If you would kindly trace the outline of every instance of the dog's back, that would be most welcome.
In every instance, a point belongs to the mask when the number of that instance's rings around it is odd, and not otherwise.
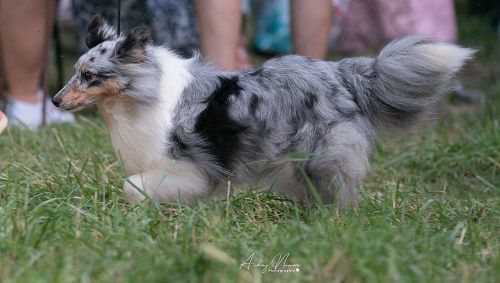
[[[225,73],[207,70],[203,65],[193,65],[194,79],[183,95],[185,101],[177,110],[178,123],[173,138],[177,154],[174,158],[190,157],[203,166],[217,178],[230,176],[245,182],[294,153],[308,154],[307,158],[285,162],[288,170],[293,172],[294,178],[302,185],[317,188],[305,194],[308,199],[330,201],[338,193],[341,205],[356,201],[356,184],[363,178],[368,167],[369,151],[377,128],[407,127],[416,123],[419,119],[432,111],[448,87],[453,76],[474,51],[447,44],[436,43],[417,37],[408,37],[387,46],[377,58],[357,58],[345,59],[339,62],[326,62],[299,56],[286,56],[268,61],[259,70]],[[181,121],[191,121],[189,125],[182,125]],[[194,131],[184,131],[187,127]],[[269,160],[276,162],[270,166]]]

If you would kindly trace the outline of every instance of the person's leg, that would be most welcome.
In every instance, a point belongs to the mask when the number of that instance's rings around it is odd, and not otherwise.
[[[236,53],[240,36],[241,24],[242,18],[240,1],[236,0],[195,0],[196,11],[198,23],[199,34],[203,53],[219,67],[225,70],[234,70],[236,67]]]
[[[2,0],[0,4],[0,50],[2,61],[1,69],[6,81],[9,94],[7,109],[7,114],[11,119],[12,125],[22,124],[34,130],[41,125],[44,110],[47,123],[68,122],[74,122],[74,114],[59,111],[49,102],[44,109],[43,104],[44,94],[40,83],[46,78],[41,77],[47,63],[48,49],[52,35],[56,5],[55,0]]]
[[[53,18],[48,18],[55,6],[55,0],[4,0],[0,2],[0,25],[1,47],[3,62],[3,69],[10,96],[19,101],[35,103],[40,99],[37,95],[41,76],[45,61],[47,48],[46,47],[48,37],[47,33],[52,31]]]
[[[328,47],[328,41],[332,25],[331,4],[331,0],[317,0],[313,1],[307,0],[292,0],[291,10],[292,26],[292,32],[294,51],[297,54],[319,59],[325,59]]]

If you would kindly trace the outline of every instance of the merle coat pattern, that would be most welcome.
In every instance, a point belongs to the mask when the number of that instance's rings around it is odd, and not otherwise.
[[[129,176],[123,187],[132,202],[149,198],[164,202],[184,201],[191,204],[230,179],[234,183],[258,183],[309,202],[331,202],[335,200],[343,207],[357,202],[356,187],[366,174],[370,151],[378,130],[383,128],[400,129],[408,128],[435,111],[435,107],[449,86],[454,75],[474,51],[453,45],[435,42],[421,37],[408,37],[390,44],[375,58],[350,58],[335,62],[320,61],[300,56],[285,56],[267,61],[261,68],[249,71],[227,72],[219,70],[199,56],[184,60],[164,47],[152,45],[148,31],[141,27],[119,37],[113,36],[113,29],[97,17],[89,27],[88,41],[90,50],[78,60],[76,74],[54,99],[56,105],[68,110],[80,109],[96,103],[101,109],[109,128],[113,145]]]

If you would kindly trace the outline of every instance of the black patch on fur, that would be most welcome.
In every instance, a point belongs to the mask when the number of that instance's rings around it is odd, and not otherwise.
[[[291,116],[290,124],[291,124],[294,130],[294,135],[303,127],[307,124],[315,125],[318,121],[318,117],[317,113],[314,109],[314,105],[318,102],[318,97],[314,93],[308,92],[304,92],[304,105],[300,106],[295,109],[295,114]]]
[[[251,79],[254,79],[260,84],[264,87],[268,89],[268,85],[267,87],[266,82],[265,70],[263,68],[259,68],[257,69],[256,69],[247,73],[247,76],[254,77]]]
[[[206,108],[199,115],[195,124],[195,132],[205,139],[207,146],[206,150],[212,155],[219,165],[228,170],[230,169],[230,164],[235,154],[239,149],[240,142],[239,137],[240,133],[246,129],[246,127],[233,119],[229,116],[229,100],[230,96],[238,96],[242,89],[238,84],[238,77],[233,77],[229,78],[219,77],[220,83],[219,87],[212,92],[206,102]]]
[[[106,24],[104,20],[101,16],[97,15],[95,15],[92,20],[87,29],[86,39],[85,41],[88,48],[90,49],[107,40],[110,39],[104,35],[101,29],[102,26]]]
[[[126,37],[122,42],[118,43],[117,48],[117,55],[119,59],[124,59],[132,62],[137,63],[141,62],[146,59],[145,52],[146,46],[152,42],[151,32],[148,27],[144,26],[140,26],[133,29]]]
[[[88,87],[92,87],[100,85],[103,83],[103,80],[99,79],[98,79],[91,81],[88,85]]]
[[[251,114],[254,116],[258,108],[260,102],[260,98],[257,95],[253,94],[252,93],[251,102],[250,100],[250,105],[249,109]]]
[[[264,76],[256,76],[256,80],[260,85],[261,83],[262,87],[267,88],[265,89],[269,90],[269,86],[266,84],[266,80]]]
[[[250,72],[249,75],[252,76],[259,76],[263,73],[263,69],[261,68],[259,68],[255,70]]]
[[[312,110],[318,99],[316,95],[315,94],[310,92],[306,92],[305,95],[305,106],[310,109]]]
[[[291,85],[288,79],[284,79],[284,80],[277,82],[276,81],[276,86],[286,92],[289,92],[291,88]]]
[[[102,54],[106,53],[107,49],[106,48],[102,48],[101,50],[100,48],[100,54]]]
[[[386,122],[394,124],[403,126],[413,120],[419,115],[421,111],[412,110],[408,110],[396,107],[388,103],[376,95],[372,95],[373,102],[380,106],[374,108],[382,111],[384,113],[374,113],[371,115],[378,116],[378,120],[385,116],[389,117],[384,119],[388,120]]]
[[[95,57],[91,57],[89,60],[90,62],[94,62],[95,61]]]
[[[103,69],[105,68],[98,70],[98,72],[94,74],[96,75],[94,76],[101,78],[106,79],[114,75],[116,75],[116,71],[111,69]]]
[[[356,117],[356,116],[361,115],[364,113],[359,110],[356,111],[342,112],[341,113],[345,116],[343,117],[347,120],[351,120]]]
[[[307,61],[314,62],[319,61],[316,59],[312,58],[308,56],[304,56],[304,57]]]
[[[321,73],[320,76],[319,75],[321,81],[326,82],[331,81],[329,77],[323,73]],[[337,93],[333,92],[332,91],[332,95],[334,95]],[[337,85],[333,85],[335,89],[335,87]]]
[[[261,136],[265,136],[269,135],[270,129],[269,129],[264,121],[258,121],[257,124],[257,131]]]
[[[177,133],[173,132],[171,136],[172,143],[173,141],[181,150],[185,151],[189,148],[187,144],[182,141]]]
[[[133,82],[129,81],[125,84],[124,88],[125,90],[129,90],[133,88]]]

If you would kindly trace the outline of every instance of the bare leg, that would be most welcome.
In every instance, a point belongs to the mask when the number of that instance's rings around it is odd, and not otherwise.
[[[331,19],[331,4],[330,0],[292,0],[291,10],[293,43],[294,45],[295,53],[313,58],[321,59],[325,59],[327,52],[328,44],[328,40],[330,33],[332,24]]]
[[[242,18],[240,0],[197,0],[195,1],[199,32],[203,54],[208,57],[219,67],[225,70],[234,70],[236,67],[236,53],[240,36]]]
[[[37,92],[39,85],[47,54],[46,55],[49,34],[52,30],[53,20],[53,15],[55,8],[55,0],[2,0],[0,3],[0,28],[1,44],[0,51],[2,52],[3,68],[10,95],[17,100],[27,102],[34,103],[38,101]]]
[[[179,201],[190,204],[195,202],[199,197],[207,195],[211,190],[209,180],[205,174],[191,162],[181,161],[177,161],[169,165],[147,172],[141,174],[133,175],[127,178],[124,184],[124,191],[131,203],[141,202],[147,198],[151,198],[159,202],[168,203]]]

